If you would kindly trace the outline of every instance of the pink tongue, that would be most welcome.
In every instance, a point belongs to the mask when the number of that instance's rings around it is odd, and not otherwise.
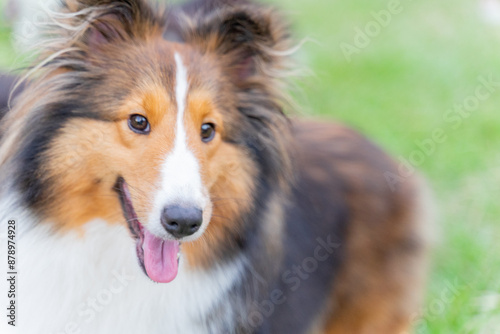
[[[158,238],[145,229],[144,232],[144,262],[146,271],[149,277],[154,281],[160,283],[169,283],[176,278],[178,270],[178,263],[179,241],[165,240]]]

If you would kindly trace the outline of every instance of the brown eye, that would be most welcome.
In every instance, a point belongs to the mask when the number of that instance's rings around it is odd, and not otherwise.
[[[211,123],[206,123],[202,125],[201,130],[201,137],[203,142],[207,143],[214,139],[216,131],[215,130],[215,125]]]
[[[129,124],[129,128],[133,131],[139,134],[149,134],[150,130],[150,125],[147,119],[143,116],[138,114],[135,114],[130,116],[128,124]]]

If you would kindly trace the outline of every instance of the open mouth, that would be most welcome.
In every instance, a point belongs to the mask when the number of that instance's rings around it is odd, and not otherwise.
[[[159,283],[168,283],[174,280],[178,273],[180,245],[178,241],[172,240],[165,240],[154,235],[145,228],[141,223],[138,218],[132,202],[128,186],[123,177],[118,177],[115,188],[117,190],[124,215],[132,234],[136,240],[136,252],[141,266],[150,279]]]

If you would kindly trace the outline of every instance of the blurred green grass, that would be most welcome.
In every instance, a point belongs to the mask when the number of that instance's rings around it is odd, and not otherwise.
[[[393,16],[389,24],[348,62],[340,48],[341,43],[353,44],[357,26],[362,28],[373,19],[371,13],[387,8],[389,1],[375,0],[334,1],[330,0],[270,0],[285,12],[299,38],[309,38],[316,42],[307,42],[297,54],[299,63],[309,69],[314,75],[298,81],[301,89],[296,95],[305,115],[340,120],[361,130],[391,152],[394,156],[407,158],[419,148],[418,143],[427,139],[435,129],[440,128],[446,133],[446,141],[437,145],[434,153],[427,155],[419,169],[427,176],[435,192],[440,220],[436,228],[437,242],[429,285],[426,304],[421,313],[423,319],[415,323],[415,333],[500,333],[500,232],[498,199],[500,179],[500,112],[500,87],[484,101],[455,129],[443,118],[446,112],[475,93],[479,75],[487,79],[490,75],[500,83],[500,27],[486,23],[480,16],[478,1],[462,0],[440,0],[401,1],[402,13]],[[13,68],[16,56],[10,44],[9,29],[0,19],[0,69]]]
[[[390,1],[370,0],[333,1],[327,0],[297,1],[274,0],[278,5],[286,11],[299,36],[314,39],[318,43],[307,43],[300,52],[299,60],[307,65],[316,76],[306,80],[298,99],[312,115],[341,120],[359,129],[377,141],[396,157],[407,158],[419,148],[417,143],[428,139],[437,127],[445,132],[447,139],[436,147],[435,152],[427,156],[420,168],[428,178],[435,192],[440,224],[436,227],[437,241],[426,303],[421,313],[425,317],[415,324],[415,333],[500,333],[500,248],[498,240],[500,233],[498,196],[500,180],[500,155],[498,149],[500,142],[500,91],[499,86],[487,100],[483,100],[455,130],[444,118],[445,113],[475,94],[479,76],[500,82],[500,26],[488,24],[480,15],[479,1],[441,0],[401,1],[402,13],[393,16],[389,24],[362,50],[348,62],[339,46],[343,43],[352,44],[358,27],[363,29],[367,23],[373,20],[372,13],[385,9]],[[449,297],[450,285],[457,287]]]

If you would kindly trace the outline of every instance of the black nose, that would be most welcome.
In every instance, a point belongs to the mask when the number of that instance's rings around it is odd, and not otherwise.
[[[172,206],[167,206],[164,210],[161,218],[161,222],[164,228],[172,235],[177,238],[180,238],[192,235],[197,231],[198,231],[202,223],[202,211],[199,209],[190,207]]]

